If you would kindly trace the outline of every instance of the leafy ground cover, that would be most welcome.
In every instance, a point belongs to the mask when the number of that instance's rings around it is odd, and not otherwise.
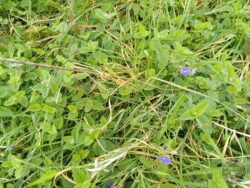
[[[61,187],[92,188],[96,187],[153,188],[203,187],[207,188],[250,187],[250,117],[250,79],[249,75],[250,53],[250,4],[248,0],[69,0],[0,0],[0,162],[0,187]]]

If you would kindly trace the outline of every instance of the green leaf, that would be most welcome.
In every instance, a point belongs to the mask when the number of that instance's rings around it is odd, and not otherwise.
[[[74,188],[84,188],[82,187],[86,188],[89,188],[90,186],[90,182],[88,181],[84,181],[86,182],[76,184]]]
[[[94,16],[95,18],[104,23],[105,23],[110,19],[116,15],[115,13],[110,13],[110,14],[106,12],[104,12],[100,9],[95,9]]]
[[[216,144],[215,143],[212,139],[208,134],[203,133],[201,136],[202,140],[206,142],[207,144],[212,146]]]
[[[250,39],[246,39],[245,41],[244,48],[244,53],[249,59],[250,53]]]
[[[88,98],[83,98],[82,101],[85,108],[85,112],[88,112],[92,110],[92,100]]]
[[[68,72],[64,72],[63,77],[64,82],[65,80],[65,83],[70,83],[73,77],[72,73],[67,71]]]
[[[33,185],[43,184],[52,179],[58,172],[55,170],[50,170],[48,171],[44,174],[38,179],[29,184],[28,187],[35,186]]]
[[[31,104],[28,108],[27,110],[32,112],[36,112],[41,110],[41,105],[37,103],[35,104]]]
[[[184,47],[179,43],[175,43],[175,48],[173,52],[173,58],[175,62],[179,64],[183,64],[186,61],[193,61],[195,60],[195,56],[191,50],[190,51],[188,47]]]
[[[71,113],[77,113],[77,107],[74,105],[68,105],[67,107]]]
[[[204,89],[209,89],[210,80],[207,78],[202,77],[198,76],[196,78],[196,83],[198,84],[199,88]]]
[[[100,130],[97,129],[93,130],[90,129],[89,132],[90,136],[94,139],[98,138],[99,134],[100,134]]]
[[[7,86],[4,86],[0,87],[0,98],[3,98],[9,95],[10,95],[10,88]]]
[[[55,125],[56,129],[61,129],[63,125],[63,117],[59,117],[57,118],[56,118],[54,122],[54,127]]]
[[[97,51],[92,55],[94,55],[94,59],[99,63],[104,65],[108,63],[108,57],[105,53],[98,51]]]
[[[156,141],[159,142],[162,137],[164,133],[165,132],[166,132],[169,127],[175,123],[175,118],[176,120],[177,113],[179,110],[181,106],[182,106],[186,99],[186,96],[184,95],[180,95],[180,96],[176,101],[173,107],[170,109],[169,114],[170,114],[166,120],[165,121],[162,128],[161,129],[158,133],[156,137]]]
[[[210,104],[211,103],[207,100],[205,100],[201,102],[196,105],[190,109],[189,108],[186,112],[185,111],[181,117],[181,120],[191,120],[199,117],[205,113],[208,108]]]
[[[61,33],[67,33],[69,29],[68,24],[66,22],[62,22],[58,25],[57,30]]]
[[[25,176],[29,173],[30,170],[27,165],[21,165],[23,166],[18,166],[20,167],[16,168],[15,173],[15,178],[19,179]]]
[[[196,30],[201,32],[202,31],[206,29],[211,30],[212,30],[213,26],[212,26],[211,22],[200,22],[194,26]]]
[[[156,40],[152,40],[151,42],[151,46],[152,50],[154,50],[156,53],[157,58],[159,62],[159,63],[158,67],[161,68],[165,68],[167,66],[169,59],[169,46],[165,45],[162,45],[160,41]]]
[[[54,134],[53,135],[57,134],[57,131],[54,125],[52,125],[48,122],[44,122],[40,123],[40,126],[42,130],[50,134]]]
[[[216,109],[215,109],[209,112],[209,114],[210,116],[215,117],[219,117],[225,114],[220,110]],[[246,102],[245,100],[244,103]]]
[[[164,176],[168,176],[169,174],[170,173],[158,170],[154,170],[153,173],[157,175]]]
[[[179,186],[173,185],[175,184],[165,183],[161,183],[160,186],[162,188],[179,188]]]
[[[123,96],[127,96],[131,94],[132,93],[132,89],[129,87],[121,87],[119,90],[119,94]]]
[[[87,173],[80,169],[76,169],[78,168],[72,170],[73,174],[73,180],[77,183],[81,183],[79,184],[86,182],[84,181],[88,181],[88,177]]]
[[[86,54],[91,52],[95,52],[98,46],[98,42],[94,41],[96,42],[92,41],[89,41],[87,44],[83,44],[80,48],[79,50],[80,54]]]
[[[149,33],[141,23],[139,23],[138,28],[138,32],[137,32],[134,34],[134,38],[143,38],[148,36],[149,34]]]
[[[164,39],[167,40],[168,40],[174,43],[177,42],[182,42],[188,38],[189,36],[188,32],[184,30],[176,30],[169,33],[169,35]]]
[[[102,96],[103,99],[107,99],[109,95],[109,93],[105,85],[106,84],[100,83],[102,82],[97,82],[97,87]]]
[[[85,146],[88,146],[92,144],[94,140],[92,137],[88,136],[84,136],[83,143]]]
[[[203,133],[202,135],[201,133],[201,138],[204,142],[213,147],[213,148],[220,157],[224,157],[223,156],[220,150],[209,134],[205,133]]]
[[[213,173],[212,176],[212,180],[210,180],[208,184],[208,188],[228,188],[228,186],[222,175],[222,171],[221,169],[219,170],[218,171]]]
[[[56,108],[53,107],[48,105],[44,105],[42,109],[44,112],[52,114],[56,112]]]
[[[6,107],[0,106],[0,117],[12,117],[14,114],[10,109]]]
[[[79,154],[81,158],[81,159],[85,159],[89,154],[89,150],[81,150],[79,153]]]
[[[236,75],[234,68],[231,63],[227,63],[227,66],[228,78],[230,82],[230,78],[234,78]]]
[[[71,188],[75,186],[70,182],[66,180],[63,178],[62,178],[61,182],[62,186],[61,184],[62,188]]]
[[[152,162],[153,161],[151,161],[146,157],[139,157],[140,162],[147,168],[152,169],[154,165]]]
[[[92,110],[96,110],[99,111],[104,109],[104,107],[102,103],[97,100],[92,99],[88,98],[83,98],[80,102],[85,108],[85,112],[88,112]]]
[[[15,104],[21,101],[24,95],[25,95],[25,91],[21,90],[22,91],[18,91],[15,95],[12,96],[6,101],[4,103],[5,106],[10,106]]]
[[[35,91],[37,91],[42,94],[43,98],[46,98],[48,96],[49,92],[50,89],[47,87],[39,83],[37,84],[33,86],[32,85],[32,90]]]
[[[51,79],[51,74],[50,76],[49,70],[40,68],[37,69],[37,73],[38,75],[40,80],[42,81],[46,81]]]
[[[109,140],[100,138],[99,141],[102,147],[96,143],[93,144],[93,152],[97,155],[99,155],[104,154],[104,150],[107,151],[111,151],[115,150],[115,145]],[[95,137],[97,138],[99,135],[99,134]]]
[[[203,114],[203,115],[197,118],[196,119],[197,122],[199,127],[203,129],[202,130],[206,133],[211,134],[213,131],[213,126],[211,126],[212,122],[212,118],[208,115],[207,114]]]
[[[155,76],[155,69],[151,68],[150,68],[146,70],[145,73],[145,78],[148,79]]]
[[[87,78],[88,75],[85,73],[78,73],[73,75],[75,75],[74,79],[75,78],[78,80],[85,80],[83,79]]]

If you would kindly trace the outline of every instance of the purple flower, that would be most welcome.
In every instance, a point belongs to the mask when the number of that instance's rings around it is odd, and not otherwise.
[[[158,159],[161,163],[169,165],[173,163],[172,162],[170,158],[162,156],[158,156],[160,157],[157,157],[157,161]]]
[[[181,69],[180,70],[180,74],[181,74],[186,77],[187,76],[192,72],[187,68],[183,68]]]
[[[113,183],[109,183],[107,186],[107,188],[114,188],[114,184]]]

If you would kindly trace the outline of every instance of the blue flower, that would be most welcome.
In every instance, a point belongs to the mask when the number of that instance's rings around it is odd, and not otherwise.
[[[114,188],[114,184],[113,183],[109,183],[107,186],[107,188]]]
[[[186,77],[187,76],[192,72],[187,68],[183,68],[181,69],[180,70],[180,74],[181,74]]]
[[[161,163],[169,165],[173,163],[172,162],[170,158],[162,156],[158,156],[160,157],[157,157],[157,161],[158,159]]]

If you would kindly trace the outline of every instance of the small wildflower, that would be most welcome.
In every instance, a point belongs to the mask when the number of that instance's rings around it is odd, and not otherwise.
[[[177,151],[175,150],[174,150],[170,153],[173,155],[177,155]]]
[[[109,16],[109,14],[105,12],[103,15],[104,17],[108,18]]]
[[[14,146],[10,145],[6,147],[6,151],[10,151],[14,148],[12,147]]]
[[[180,69],[180,74],[184,75],[182,76],[187,76],[192,72],[187,68],[184,68]]]
[[[113,183],[109,183],[107,186],[107,188],[114,188],[114,184]]]
[[[171,159],[166,157],[161,156],[159,157],[156,158],[162,163],[167,164],[169,165],[173,163],[172,162]]]
[[[197,69],[195,68],[196,69],[192,69],[192,75],[194,75],[195,74]]]

